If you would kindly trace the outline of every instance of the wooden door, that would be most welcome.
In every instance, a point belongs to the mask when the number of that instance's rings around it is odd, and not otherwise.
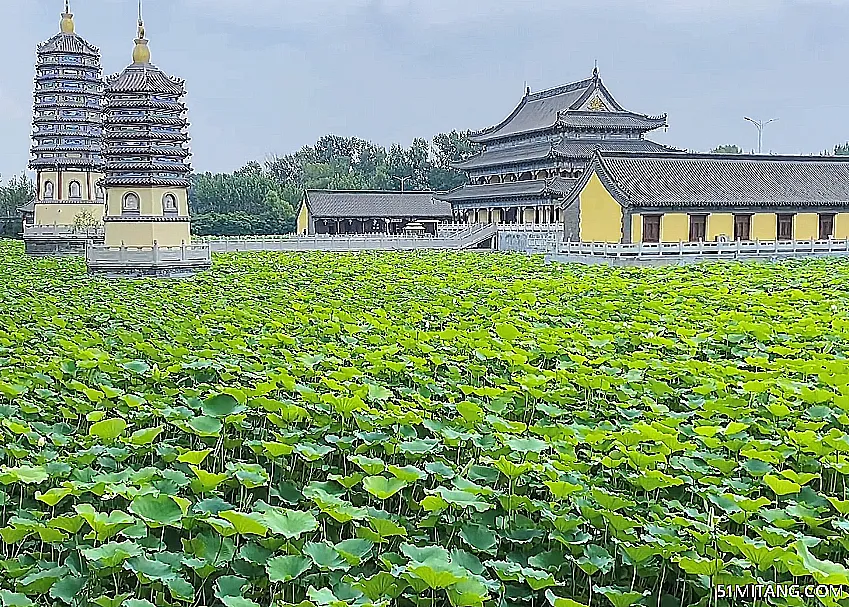
[[[751,215],[734,215],[734,240],[738,240],[747,241],[751,239]]]
[[[834,214],[819,214],[819,240],[826,240],[832,238],[834,234],[834,221],[835,217]]]
[[[707,215],[689,215],[689,242],[698,242],[706,240],[706,233]]]
[[[660,233],[661,215],[647,215],[643,217],[643,235],[642,242],[655,243],[660,242]]]

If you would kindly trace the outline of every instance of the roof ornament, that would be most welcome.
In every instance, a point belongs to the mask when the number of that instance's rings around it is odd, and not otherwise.
[[[593,77],[594,79],[598,79],[599,75],[598,67],[598,63],[597,58],[594,63]]]
[[[142,0],[139,0],[138,5],[138,35],[135,41],[135,47],[133,51],[133,64],[146,64],[150,63],[151,55],[148,45],[148,41],[145,37],[145,30],[142,13]]]
[[[61,16],[60,27],[60,31],[65,34],[73,34],[75,31],[75,27],[73,19],[73,15],[70,11],[70,5],[69,0],[65,0],[64,11]]]

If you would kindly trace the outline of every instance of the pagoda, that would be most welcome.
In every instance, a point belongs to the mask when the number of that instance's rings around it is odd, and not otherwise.
[[[60,23],[60,32],[38,46],[34,95],[33,129],[30,168],[36,172],[36,199],[27,207],[32,220],[25,226],[23,236],[27,252],[34,255],[57,253],[83,253],[87,242],[103,242],[104,191],[98,184],[103,175],[102,142],[102,107],[103,89],[100,51],[75,33],[74,17],[66,0]]]
[[[471,141],[484,147],[476,157],[452,165],[467,172],[469,184],[437,197],[451,203],[458,214],[470,223],[557,223],[570,221],[559,207],[590,162],[595,151],[666,152],[674,150],[644,138],[647,132],[667,127],[667,115],[650,116],[627,111],[614,98],[603,83],[596,68],[590,78],[533,94],[527,88],[525,95],[514,111],[503,121],[497,125],[472,134]]]
[[[105,242],[103,247],[89,247],[87,254],[88,270],[93,273],[145,276],[169,276],[190,274],[212,265],[208,245],[191,245],[188,197],[190,163],[187,109],[183,99],[186,93],[183,80],[167,75],[153,64],[139,4],[138,34],[130,65],[123,71],[107,78],[105,90],[104,141],[105,177],[101,182],[106,192]]]

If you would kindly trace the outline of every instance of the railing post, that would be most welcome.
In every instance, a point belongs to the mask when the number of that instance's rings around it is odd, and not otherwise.
[[[153,258],[154,264],[158,264],[159,262],[159,250],[158,243],[155,239],[153,242]]]

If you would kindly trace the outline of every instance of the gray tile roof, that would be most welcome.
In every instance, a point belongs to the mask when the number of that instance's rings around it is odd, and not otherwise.
[[[38,54],[53,53],[67,53],[91,56],[99,56],[99,49],[86,41],[75,33],[58,33],[46,41],[38,45],[37,50]]]
[[[507,198],[538,198],[542,197],[561,198],[566,194],[571,192],[578,180],[574,179],[565,179],[557,177],[549,179],[520,181],[497,184],[471,185],[466,185],[452,191],[437,196],[441,199],[450,202],[460,202],[472,200],[489,200]]]
[[[115,93],[134,92],[141,93],[154,93],[180,95],[185,94],[184,81],[167,75],[154,65],[149,63],[147,64],[131,64],[124,71],[109,77],[106,82],[106,93]]]
[[[589,128],[598,127],[631,128],[644,131],[666,126],[666,116],[652,118],[629,112],[619,105],[608,91],[595,71],[591,78],[532,94],[527,94],[513,112],[499,124],[474,134],[469,138],[473,141],[480,143],[558,127]],[[611,111],[590,112],[580,109],[595,91],[602,93],[612,106]],[[568,115],[573,112],[577,113],[576,118]]]
[[[499,166],[507,164],[514,164],[547,159],[553,152],[553,144],[547,140],[504,149],[492,150],[487,149],[478,155],[465,161],[452,164],[456,168],[465,170],[491,166]]]
[[[455,168],[467,170],[518,164],[542,160],[552,157],[587,160],[591,158],[596,150],[643,152],[652,152],[679,151],[645,139],[572,139],[563,138],[559,143],[540,142],[498,150],[486,150],[480,154],[463,162],[454,164]]]
[[[801,207],[810,206],[833,207],[849,207],[849,157],[773,156],[696,154],[638,154],[598,152],[593,162],[593,170],[586,172],[584,182],[594,171],[622,205],[640,207]]]
[[[434,199],[433,192],[366,191],[308,190],[305,193],[305,201],[311,215],[317,218],[351,218],[358,217],[377,218],[381,217],[394,218],[423,218],[430,217],[439,218],[452,216],[451,204]]]
[[[627,112],[563,112],[559,117],[557,126],[580,129],[591,129],[596,128],[634,130],[644,131],[668,126],[666,116],[653,117]]]

